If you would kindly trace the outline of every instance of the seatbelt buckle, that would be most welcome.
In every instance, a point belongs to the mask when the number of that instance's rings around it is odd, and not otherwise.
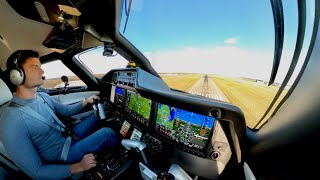
[[[68,128],[64,128],[65,131],[63,132],[62,133],[63,136],[67,138],[68,137],[70,136],[72,139],[79,140],[79,138]]]

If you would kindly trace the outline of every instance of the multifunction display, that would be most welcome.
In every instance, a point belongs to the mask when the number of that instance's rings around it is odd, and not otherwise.
[[[156,131],[173,140],[177,142],[195,149],[202,150],[206,147],[209,138],[214,124],[215,118],[211,116],[207,116],[184,110],[159,103],[158,105],[158,109],[156,121]]]
[[[150,117],[151,105],[152,101],[149,99],[145,98],[141,96],[137,93],[128,90],[126,95],[125,106],[125,110],[129,115],[131,117],[140,122],[146,126],[150,125],[149,124]]]

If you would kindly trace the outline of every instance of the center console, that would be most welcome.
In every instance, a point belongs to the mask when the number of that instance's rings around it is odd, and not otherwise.
[[[83,178],[87,180],[111,179],[115,179],[119,177],[133,162],[133,161],[129,156],[128,151],[123,148],[119,148],[116,152],[105,152],[97,155],[96,159],[97,161],[97,166],[93,168],[88,171],[86,171]]]

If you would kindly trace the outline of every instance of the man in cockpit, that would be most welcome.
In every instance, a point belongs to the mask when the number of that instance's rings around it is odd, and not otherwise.
[[[47,94],[42,92],[37,92],[37,88],[44,83],[44,72],[41,67],[41,63],[37,52],[30,50],[18,50],[11,55],[7,61],[7,69],[10,74],[10,80],[16,87],[16,92],[6,108],[1,115],[0,126],[0,138],[9,156],[16,165],[29,176],[35,179],[63,179],[96,166],[96,162],[94,154],[98,153],[107,148],[115,148],[118,144],[117,136],[114,131],[110,128],[105,127],[98,129],[96,115],[92,114],[73,127],[71,131],[64,125],[56,115],[67,117],[78,113],[87,105],[92,103],[97,96],[92,96],[77,103],[69,105],[65,105],[56,101]]]

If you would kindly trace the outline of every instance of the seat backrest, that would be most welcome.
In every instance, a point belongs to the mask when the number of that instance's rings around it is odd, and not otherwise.
[[[0,81],[0,107],[1,107],[5,104],[10,101],[13,96],[10,90],[6,84],[1,78]]]
[[[1,78],[0,81],[0,122],[1,120],[1,115],[2,111],[4,111],[6,106],[10,100],[11,100],[13,96],[12,93],[6,84]],[[18,170],[18,168],[13,164],[8,156],[8,155],[0,139],[0,161],[12,168],[16,170]]]

